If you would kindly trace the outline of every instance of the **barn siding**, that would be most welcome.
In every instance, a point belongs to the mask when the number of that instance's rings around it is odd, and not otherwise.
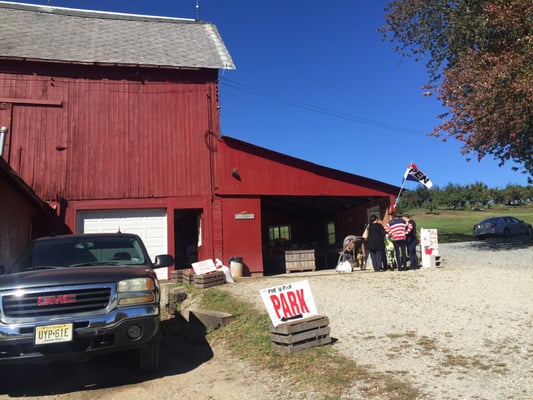
[[[136,68],[121,70],[99,67],[59,66],[51,71],[48,65],[39,64],[41,76],[1,73],[0,78],[10,83],[0,87],[0,99],[14,105],[7,151],[10,163],[43,199],[55,199],[59,196],[71,200],[137,198],[172,196],[193,196],[209,194],[211,190],[209,151],[204,139],[207,131],[218,135],[218,114],[216,100],[216,71],[184,71],[180,73]]]
[[[397,193],[397,187],[360,176],[353,175],[314,164],[242,142],[232,138],[222,137],[218,147],[218,168],[221,191],[220,195],[255,195],[259,194],[268,195],[315,196],[346,196],[381,197]],[[236,169],[240,176],[236,179],[231,172]]]
[[[229,259],[235,256],[242,257],[246,269],[246,273],[255,274],[260,274],[263,272],[261,219],[261,204],[259,198],[229,198],[222,201],[224,213],[223,221],[224,253],[224,260],[229,264]],[[252,219],[239,219],[235,216],[244,212],[255,217]]]
[[[0,176],[0,191],[2,195],[0,198],[0,221],[2,222],[0,226],[0,265],[6,265],[11,262],[16,255],[31,238],[32,225],[32,221],[36,213],[35,209],[27,202],[15,191],[12,183],[7,181],[4,177]]]
[[[0,265],[8,266],[27,243],[31,239],[52,233],[66,233],[66,227],[60,223],[52,209],[38,198],[35,194],[6,163],[4,159],[0,156]]]

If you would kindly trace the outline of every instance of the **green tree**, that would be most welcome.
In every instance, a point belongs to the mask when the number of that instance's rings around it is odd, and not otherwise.
[[[503,190],[497,188],[493,188],[490,190],[491,194],[491,198],[495,204],[500,204],[504,203],[504,195]]]
[[[466,190],[467,195],[469,204],[473,208],[479,206],[486,207],[490,200],[490,191],[488,186],[481,182],[477,182],[473,184],[467,185]]]
[[[438,186],[428,190],[419,193],[424,196],[425,200],[424,203],[427,209],[432,213],[437,212],[439,208],[442,201],[442,192]]]
[[[533,52],[533,2],[528,0],[396,0],[390,2],[385,10],[386,26],[380,29],[385,38],[396,44],[395,51],[404,56],[414,57],[418,60],[425,60],[430,79],[429,84],[424,87],[426,95],[436,94],[448,111],[441,115],[443,122],[433,130],[432,134],[444,141],[451,137],[463,142],[462,153],[468,155],[475,152],[479,161],[490,154],[502,165],[511,160],[521,164],[529,181],[533,182]]]
[[[504,201],[507,202],[520,202],[525,200],[528,198],[526,190],[526,188],[516,185],[507,185],[503,192],[504,192]]]
[[[397,208],[403,210],[412,208],[416,208],[420,207],[420,205],[418,197],[416,192],[409,190],[404,189],[401,195],[400,200],[398,203]]]
[[[529,202],[533,201],[533,185],[529,185],[525,187],[524,188],[524,199],[531,201]]]
[[[465,190],[463,186],[456,184],[449,183],[443,190],[442,199],[442,203],[446,205],[448,208],[453,209],[464,208],[466,200]]]

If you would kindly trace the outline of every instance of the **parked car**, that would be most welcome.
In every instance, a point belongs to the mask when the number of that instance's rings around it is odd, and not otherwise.
[[[489,236],[500,236],[505,238],[517,235],[533,235],[533,230],[531,224],[528,223],[511,216],[500,216],[496,217],[492,217],[484,220],[479,223],[474,225],[473,230],[474,236],[478,239],[483,239]]]
[[[8,268],[0,267],[0,364],[49,360],[60,358],[74,358],[85,359],[98,354],[127,350],[139,350],[139,367],[143,370],[156,370],[159,365],[160,328],[160,288],[154,269],[172,265],[174,261],[171,255],[156,256],[155,263],[151,261],[143,243],[136,234],[105,234],[69,235],[43,238],[31,241]]]

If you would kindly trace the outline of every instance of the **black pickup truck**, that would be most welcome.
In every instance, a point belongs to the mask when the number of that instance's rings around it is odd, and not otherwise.
[[[0,364],[49,360],[60,358],[81,359],[108,352],[139,349],[139,367],[143,370],[155,370],[159,367],[160,323],[160,288],[154,269],[172,265],[174,261],[171,255],[156,256],[153,264],[141,240],[137,235],[118,233],[114,234],[99,234],[69,235],[43,238],[31,241],[8,268],[0,267]]]

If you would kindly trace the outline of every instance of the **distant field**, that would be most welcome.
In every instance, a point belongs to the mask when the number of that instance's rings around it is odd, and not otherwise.
[[[438,229],[438,237],[439,242],[444,243],[468,241],[476,240],[472,233],[473,225],[488,217],[503,215],[509,215],[528,222],[533,225],[533,205],[525,206],[499,206],[481,211],[465,210],[449,210],[445,209],[436,211],[436,213],[430,213],[424,209],[415,209],[407,211],[417,223],[417,228],[434,229]]]

